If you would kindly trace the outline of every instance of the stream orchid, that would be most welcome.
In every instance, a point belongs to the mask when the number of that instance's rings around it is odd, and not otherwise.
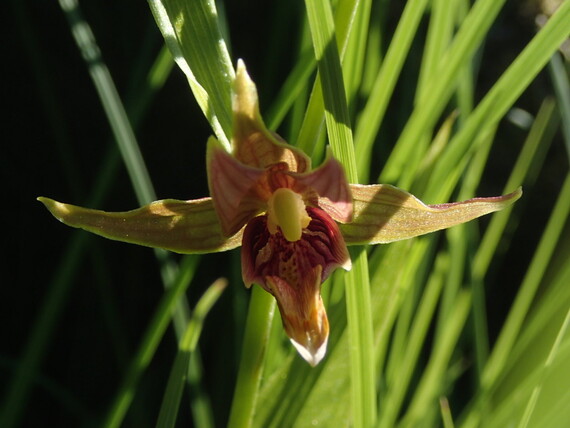
[[[389,185],[361,185],[348,183],[342,166],[330,153],[319,168],[312,169],[309,157],[266,128],[260,115],[256,88],[249,76],[243,63],[239,60],[232,95],[233,129],[231,154],[212,136],[207,142],[207,166],[210,197],[186,201],[168,199],[155,202],[132,211],[112,213],[61,203],[45,197],[38,198],[56,218],[64,223],[111,239],[183,253],[208,253],[228,250],[241,246],[242,277],[246,287],[257,284],[275,297],[286,333],[301,356],[313,366],[319,363],[326,353],[329,325],[320,292],[322,284],[338,266],[349,271],[352,265],[346,245],[386,243],[413,237],[456,225],[504,208],[522,196],[520,189],[504,196],[471,199],[461,202],[427,206],[409,193]]]

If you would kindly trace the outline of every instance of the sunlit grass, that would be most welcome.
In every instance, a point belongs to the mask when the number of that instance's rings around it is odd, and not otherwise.
[[[483,54],[502,7],[510,1],[484,0],[475,1],[411,0],[400,7],[398,2],[308,0],[288,17],[298,33],[288,36],[291,61],[272,84],[282,90],[260,107],[268,125],[306,151],[317,162],[324,158],[327,144],[342,163],[351,182],[386,182],[404,187],[431,204],[469,198],[485,192],[507,193],[522,185],[525,193],[518,203],[486,220],[403,242],[352,251],[353,272],[336,272],[322,287],[332,329],[327,357],[314,369],[298,357],[285,338],[272,299],[258,288],[248,292],[249,307],[234,296],[233,308],[247,307],[247,317],[214,311],[223,288],[212,284],[202,299],[188,303],[190,291],[206,289],[195,273],[211,264],[209,256],[178,258],[156,251],[156,268],[164,284],[143,284],[164,288],[162,299],[145,316],[144,334],[130,339],[137,344],[118,378],[106,384],[108,402],[95,406],[80,424],[92,426],[129,426],[142,420],[145,426],[210,426],[303,427],[307,426],[404,427],[538,427],[566,425],[570,419],[568,383],[570,376],[570,250],[567,225],[570,212],[570,172],[551,171],[547,155],[555,136],[562,136],[565,158],[570,159],[570,99],[568,93],[568,62],[557,49],[569,35],[570,5],[567,1],[506,67],[499,69],[496,80],[480,84],[479,69],[498,66]],[[233,19],[221,2],[217,9],[208,1],[151,0],[151,10],[176,61],[189,82],[187,97],[193,95],[216,136],[227,144],[231,136],[230,85],[237,59],[231,53]],[[125,108],[102,56],[90,57],[97,49],[96,39],[74,29],[87,24],[74,2],[61,2],[87,66],[140,205],[157,198],[135,134],[146,109],[171,73],[173,58],[161,49],[133,101]],[[76,233],[48,279],[46,298],[22,342],[22,353],[10,373],[1,404],[0,427],[25,425],[37,401],[29,400],[46,354],[46,342],[54,335],[71,286],[80,281],[79,265],[88,256],[86,235]],[[79,196],[95,207],[110,190],[119,157],[109,154],[90,194]],[[217,337],[219,348],[202,346],[198,336],[207,324],[228,326],[227,335],[242,332],[241,352],[222,345],[229,337]],[[507,141],[502,129],[513,106],[527,109],[528,126],[516,141]],[[539,75],[548,90],[528,107],[516,104],[542,70],[548,67],[551,76]],[[229,287],[240,287],[239,257],[229,255],[218,276],[230,278]],[[515,266],[511,254],[517,254],[529,223],[541,233],[536,241],[524,242],[526,258]],[[499,315],[493,300],[506,278],[511,289]],[[159,387],[143,379],[150,368],[161,366],[166,374]],[[494,157],[505,153],[508,171],[493,171]],[[170,360],[154,358],[160,343],[174,352]],[[536,188],[537,177],[549,173],[549,189]],[[552,201],[532,207],[544,192]],[[532,224],[524,216],[538,216],[545,224]],[[132,404],[153,401],[153,408]],[[264,46],[267,50],[280,50],[283,46]],[[252,77],[263,92],[263,81]],[[212,361],[201,361],[205,350]],[[176,334],[167,334],[171,324]]]

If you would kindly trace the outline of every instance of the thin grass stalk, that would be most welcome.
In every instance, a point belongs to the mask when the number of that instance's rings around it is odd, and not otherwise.
[[[398,242],[391,245],[384,257],[383,263],[388,263],[374,272],[372,279],[374,296],[380,295],[383,299],[375,305],[375,337],[376,365],[378,373],[381,373],[387,356],[392,326],[399,312],[403,297],[409,292],[420,265],[425,257],[432,253],[435,240],[431,236],[408,242]],[[390,283],[379,286],[378,282],[383,281],[382,274],[393,279]],[[392,268],[400,262],[405,259],[405,267],[396,270]]]
[[[109,71],[101,56],[100,50],[88,23],[83,19],[81,11],[76,0],[60,0],[60,5],[65,13],[72,33],[85,62],[102,104],[108,121],[111,127],[124,160],[139,203],[144,204],[152,202],[156,197],[150,178],[141,154],[132,128]]]
[[[361,179],[368,178],[370,167],[369,163],[374,139],[377,134],[393,91],[421,19],[427,4],[427,0],[412,0],[407,3],[383,63],[375,80],[365,107],[359,114],[355,131],[357,166]]]
[[[433,271],[415,312],[413,323],[408,333],[406,347],[401,356],[402,360],[397,372],[391,381],[390,389],[386,397],[381,415],[381,427],[393,427],[399,414],[415,368],[418,363],[418,358],[437,304],[443,284],[445,273],[449,268],[449,254],[441,252],[437,257]]]
[[[311,51],[306,51],[301,53],[293,69],[289,74],[273,102],[268,111],[264,116],[268,128],[274,130],[280,125],[289,110],[293,104],[298,98],[302,91],[306,88],[309,78],[316,68],[316,63],[314,55]]]
[[[440,409],[442,418],[443,426],[445,428],[454,428],[454,425],[450,407],[448,400],[444,397],[441,397],[439,401],[440,405]]]
[[[446,50],[450,42],[454,25],[454,16],[457,12],[457,2],[450,2],[447,0],[433,0],[431,6],[430,21],[424,50],[415,99],[416,103],[423,97],[427,87],[426,83],[433,79],[434,74],[437,70],[438,62]]]
[[[370,17],[372,4],[372,0],[360,0],[354,14],[354,22],[352,25],[352,30],[346,44],[346,54],[343,56],[341,51],[341,61],[343,64],[343,76],[347,95],[346,95],[350,113],[352,118],[356,107],[355,103],[358,93],[360,87],[366,54],[367,38],[369,31]],[[337,11],[337,14],[341,12]]]
[[[398,426],[402,428],[416,426],[425,416],[442,392],[443,386],[444,373],[448,366],[451,357],[470,311],[471,301],[471,295],[469,291],[463,290],[458,296],[455,303],[454,310],[450,315],[448,322],[447,329],[438,341],[434,344],[428,364],[424,371],[412,398],[407,411],[402,420]]]
[[[497,341],[482,378],[482,389],[488,388],[493,384],[507,360],[514,341],[517,337],[525,317],[532,302],[541,280],[561,236],[561,232],[570,215],[570,173],[566,177],[551,215],[523,281],[519,292]]]
[[[492,391],[508,359],[513,346],[519,334],[522,325],[559,238],[562,229],[570,214],[570,173],[566,178],[550,218],[517,295],[491,354],[482,376],[480,391],[476,397],[474,403],[462,426],[467,427],[476,427],[485,417],[486,405]]]
[[[257,400],[261,375],[263,373],[264,357],[275,307],[275,302],[272,296],[258,286],[253,286],[252,293],[246,323],[239,368],[228,424],[228,428],[244,428],[252,426],[253,416]]]
[[[562,342],[570,326],[570,308],[566,314],[565,318],[560,328],[546,360],[541,370],[538,382],[535,386],[518,426],[520,428],[524,428],[528,427],[530,421],[542,390],[543,384],[548,373],[552,369],[553,363],[559,353]]]
[[[503,211],[493,216],[473,259],[471,271],[471,281],[473,293],[474,310],[473,314],[475,333],[476,366],[480,377],[487,361],[489,350],[489,343],[487,331],[486,312],[484,304],[484,278],[509,220],[511,216],[513,208],[509,207]],[[550,144],[557,121],[553,120],[554,104],[551,100],[545,100],[530,131],[529,135],[524,144],[518,159],[504,188],[505,193],[517,187],[521,186],[531,167],[539,169]]]
[[[178,276],[173,286],[168,289],[161,299],[146,329],[138,348],[125,373],[123,379],[102,426],[108,428],[115,428],[120,426],[134,397],[137,384],[142,374],[152,359],[157,348],[171,320],[174,308],[186,291],[193,278],[200,256],[186,256],[181,263]]]
[[[558,103],[562,120],[562,131],[566,147],[567,156],[568,156],[570,162],[570,81],[568,67],[563,61],[560,53],[556,52],[549,61],[549,70],[554,89]]]
[[[470,61],[476,49],[487,34],[488,29],[494,21],[505,0],[480,0],[475,3],[459,29],[444,57],[440,59],[437,70],[431,82],[426,82],[427,88],[424,92],[425,96],[417,105],[399,138],[392,153],[385,166],[379,178],[380,182],[396,182],[399,176],[404,169],[406,158],[415,144],[424,134],[432,129],[452,94],[455,89],[455,82],[461,69]]]
[[[178,351],[174,363],[172,367],[160,410],[156,426],[162,428],[174,427],[175,426],[183,390],[188,376],[191,354],[195,351],[202,329],[204,321],[208,313],[221,295],[227,285],[227,280],[222,278],[215,281],[206,291],[199,300],[191,315],[190,319],[178,346]],[[202,419],[200,427],[205,427],[206,423]],[[212,421],[209,421],[209,426],[213,426]]]
[[[353,421],[355,427],[372,427],[376,419],[376,404],[373,343],[372,334],[372,321],[367,259],[366,250],[361,249],[350,249],[353,260],[353,269],[346,276],[346,293],[348,326],[350,334],[350,343]],[[349,181],[353,183],[358,181],[352,136],[339,55],[336,42],[332,13],[329,2],[322,0],[306,0],[307,14],[322,83],[325,108],[325,117],[329,139],[334,154],[343,165]]]
[[[90,237],[81,232],[75,232],[70,242],[63,252],[60,263],[48,284],[45,302],[36,318],[33,329],[29,336],[23,351],[20,364],[10,380],[0,413],[0,426],[5,427],[16,425],[22,413],[31,386],[31,382],[45,353],[46,346],[49,342],[66,301],[78,268],[90,241]],[[133,125],[140,123],[148,106],[157,90],[162,87],[171,70],[168,66],[157,67],[158,63],[164,61],[159,55],[149,74],[148,80],[141,85],[134,97],[133,103],[129,105],[129,117],[133,118]],[[114,183],[114,179],[119,170],[121,159],[116,151],[116,147],[112,147],[103,157],[102,167],[98,174],[92,193],[85,200],[85,206],[94,206],[101,205],[105,195]]]
[[[235,74],[227,47],[221,31],[226,26],[217,12],[215,2],[208,0],[185,1],[181,0],[149,0],[149,5],[159,28],[177,64],[186,76],[195,98],[220,142],[229,150],[232,131],[232,119],[230,93]]]
[[[567,23],[570,19],[570,2],[564,2],[543,28],[523,50],[479,104],[464,126],[452,140],[449,145],[449,149],[443,154],[439,164],[434,171],[430,179],[431,192],[437,192],[442,181],[449,173],[450,166],[457,164],[466,151],[477,149],[471,143],[476,135],[487,127],[496,124],[544,66],[550,58],[552,54],[570,33]]]
[[[304,119],[297,138],[297,146],[310,155],[313,160],[321,159],[324,151],[319,149],[325,145],[318,145],[322,141],[322,132],[324,120],[324,112],[325,108],[321,81],[320,72],[319,70],[311,91]],[[354,21],[354,16],[358,14],[356,8],[360,8],[360,2],[353,0],[343,0],[338,8],[334,20],[334,26],[336,35],[333,39],[337,44],[341,63],[347,50]]]
[[[89,73],[97,91],[107,118],[124,161],[138,201],[140,205],[147,204],[157,199],[150,177],[128,117],[109,71],[102,58],[96,40],[89,26],[84,20],[78,4],[75,0],[60,0],[60,5],[66,14],[72,33],[86,63]],[[155,255],[160,263],[161,276],[165,287],[168,288],[176,276],[178,267],[170,258],[166,251],[154,248]],[[177,334],[181,335],[189,316],[188,304],[185,298],[178,303],[174,318],[174,323]]]
[[[531,168],[540,169],[543,160],[557,127],[558,121],[555,116],[556,110],[554,101],[546,98],[540,109],[507,181],[502,191],[507,192],[522,185]],[[502,234],[512,213],[513,207],[509,207],[493,216],[476,254],[472,265],[472,277],[474,281],[482,281],[496,251]]]

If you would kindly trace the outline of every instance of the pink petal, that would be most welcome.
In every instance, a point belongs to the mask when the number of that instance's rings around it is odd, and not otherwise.
[[[209,188],[223,232],[227,236],[231,236],[242,228],[248,220],[260,212],[264,207],[264,201],[255,196],[254,191],[256,184],[265,173],[265,171],[249,167],[239,162],[224,150],[215,139],[211,138],[208,143],[208,151],[207,155]]]
[[[318,168],[310,172],[303,174],[289,174],[295,177],[296,181],[301,184],[314,190],[318,195],[318,206],[326,212],[335,220],[344,223],[351,221],[353,213],[353,205],[350,187],[346,179],[342,165],[330,155],[325,162]]]

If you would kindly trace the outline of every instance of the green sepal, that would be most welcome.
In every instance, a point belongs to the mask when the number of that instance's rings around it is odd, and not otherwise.
[[[454,226],[474,219],[483,215],[503,209],[510,205],[520,198],[523,192],[520,188],[513,192],[503,196],[484,198],[475,198],[461,202],[432,205],[426,205],[410,193],[390,185],[360,185],[352,184],[351,189],[354,202],[354,217],[351,223],[341,224],[340,228],[343,234],[347,245],[387,243],[406,239]]]
[[[242,230],[228,238],[224,237],[211,198],[205,198],[187,201],[169,199],[158,201],[134,210],[123,212],[107,212],[63,203],[43,197],[38,198],[58,220],[69,226],[79,228],[110,239],[156,248],[160,248],[179,253],[206,253],[226,251],[241,246]]]

